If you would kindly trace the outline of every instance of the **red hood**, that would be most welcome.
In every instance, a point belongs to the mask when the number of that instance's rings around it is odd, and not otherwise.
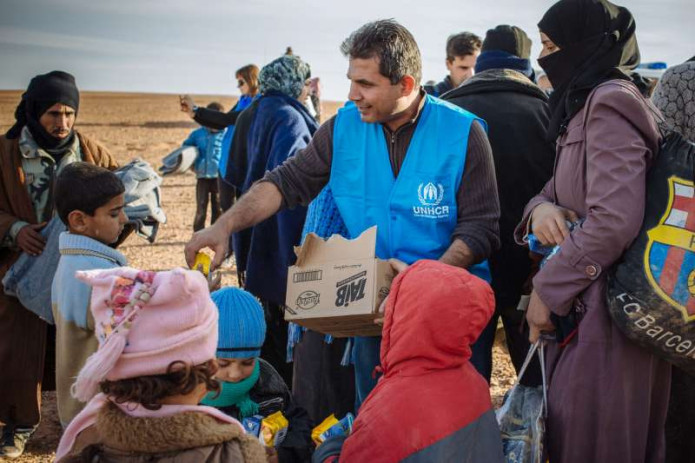
[[[465,270],[435,261],[421,260],[406,269],[393,282],[385,311],[381,348],[381,363],[385,377],[393,375],[419,375],[430,371],[460,367],[470,359],[471,347],[490,319],[494,310],[494,294],[489,284]]]

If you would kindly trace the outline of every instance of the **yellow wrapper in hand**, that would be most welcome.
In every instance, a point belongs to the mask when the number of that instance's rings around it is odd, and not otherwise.
[[[209,274],[211,265],[211,260],[210,256],[202,252],[198,252],[196,255],[193,267],[194,270],[200,270],[206,277]]]
[[[280,411],[272,414],[262,420],[259,438],[264,445],[268,447],[274,447],[280,444],[284,439],[287,433],[289,422]]]
[[[322,422],[312,430],[311,436],[314,443],[319,447],[323,442],[321,435],[326,431],[339,422],[333,413]]]

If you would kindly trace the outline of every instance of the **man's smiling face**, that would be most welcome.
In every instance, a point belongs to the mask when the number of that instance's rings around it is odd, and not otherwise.
[[[349,100],[355,103],[359,110],[362,121],[372,123],[376,122],[385,123],[394,118],[402,110],[399,106],[399,100],[402,96],[401,84],[392,84],[389,79],[379,72],[379,61],[377,57],[364,59],[360,58],[350,58],[347,76],[351,82],[348,96]]]

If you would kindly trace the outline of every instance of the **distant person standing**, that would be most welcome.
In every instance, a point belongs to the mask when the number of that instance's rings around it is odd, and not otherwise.
[[[434,85],[425,85],[424,88],[427,93],[433,96],[438,97],[451,90],[459,86],[468,79],[474,75],[477,57],[479,56],[482,44],[481,38],[470,32],[464,32],[452,35],[447,39],[446,50],[446,59],[445,63],[449,73],[442,81]]]
[[[313,109],[313,113],[314,117],[318,123],[321,123],[321,114],[322,110],[321,105],[321,83],[319,77],[312,77],[309,82],[309,88],[307,104],[308,106],[310,104]]]
[[[54,216],[53,186],[56,176],[69,164],[80,161],[111,169],[117,168],[116,162],[102,145],[73,128],[78,113],[80,96],[73,76],[60,70],[32,78],[15,112],[16,122],[0,140],[0,269],[0,279],[22,252],[35,256],[43,252],[45,241],[39,230]],[[55,343],[48,340],[48,324],[21,305],[17,299],[0,292],[0,424],[3,428],[0,443],[0,458],[16,458],[22,455],[26,444],[40,422],[40,399],[46,356],[55,356]]]
[[[211,223],[214,223],[221,214],[221,210],[219,198],[219,187],[218,172],[222,149],[222,144],[225,133],[224,129],[220,130],[204,127],[200,127],[192,132],[183,143],[184,146],[195,146],[198,150],[198,155],[194,162],[194,170],[197,178],[196,187],[196,211],[193,226],[195,232],[205,227],[208,204],[210,204],[211,214]],[[221,112],[225,109],[219,102],[212,102],[207,105],[207,109]]]
[[[235,186],[240,196],[245,194],[268,172],[286,163],[309,144],[319,126],[304,104],[309,93],[310,66],[296,55],[283,55],[262,68],[258,78],[261,94],[240,116],[237,123],[232,144],[232,151],[225,181]],[[299,245],[307,207],[299,206],[279,213],[245,230],[233,230],[233,244],[240,284],[260,300],[265,311],[268,330],[261,356],[278,371],[288,385],[292,383],[292,365],[286,362],[287,324],[284,320],[284,309],[287,273],[288,266],[293,264],[295,259],[294,246]],[[227,240],[230,233],[225,233]]]
[[[485,378],[490,381],[492,370],[492,351],[498,320],[501,316],[504,323],[506,342],[514,366],[518,374],[529,348],[528,338],[523,332],[524,312],[517,310],[524,285],[533,270],[527,249],[517,246],[513,236],[514,228],[521,218],[526,204],[545,184],[552,175],[555,154],[554,143],[546,141],[546,128],[551,117],[546,95],[532,80],[534,72],[530,62],[531,41],[523,30],[515,26],[501,25],[487,31],[473,77],[445,95],[443,99],[475,114],[487,122],[489,139],[492,147],[501,210],[500,229],[501,248],[491,256],[490,263],[496,306],[495,316],[476,341],[471,361]],[[524,377],[525,383],[534,386],[540,384],[540,369],[535,361]]]
[[[235,74],[237,81],[237,87],[242,95],[230,111],[226,113],[206,108],[198,107],[190,96],[184,95],[181,99],[181,109],[202,126],[216,130],[222,130],[226,128],[225,136],[222,141],[221,154],[219,166],[219,174],[220,182],[219,186],[220,204],[222,211],[229,209],[234,203],[236,196],[235,188],[228,183],[223,181],[228,164],[235,124],[240,113],[249,106],[254,99],[259,95],[258,80],[259,68],[253,64],[249,64],[238,69]]]

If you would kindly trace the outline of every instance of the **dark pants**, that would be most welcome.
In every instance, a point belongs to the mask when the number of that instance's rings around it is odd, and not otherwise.
[[[222,177],[218,177],[218,183],[220,202],[222,213],[223,213],[230,209],[234,204],[236,200],[237,194],[236,188],[222,179]],[[233,253],[233,235],[230,235],[228,245],[229,252],[228,257]],[[243,278],[239,271],[238,272],[239,285],[243,287]]]
[[[353,355],[355,374],[355,411],[359,413],[359,408],[377,383],[379,375],[375,371],[375,367],[380,366],[380,352],[381,336],[375,337],[354,337]]]
[[[520,311],[513,307],[497,308],[492,318],[472,347],[472,353],[471,362],[479,373],[490,383],[492,372],[492,350],[495,339],[498,321],[501,315],[504,328],[507,347],[515,370],[518,373],[525,359],[529,349],[528,333],[524,328],[525,312]],[[542,384],[542,380],[539,361],[537,355],[530,364],[521,382],[527,386],[534,387]]]
[[[314,332],[309,330],[304,333],[301,340],[294,348],[294,370],[292,392],[297,404],[307,411],[313,422],[319,423],[331,414],[341,419],[348,412],[354,413],[355,397],[355,381],[353,365],[342,366],[341,361],[344,353],[348,338],[339,338],[328,344],[324,342],[325,334]]]
[[[293,372],[293,368],[292,364],[287,362],[286,358],[288,335],[288,323],[284,319],[284,307],[267,301],[261,300],[264,311],[267,328],[265,340],[261,350],[261,357],[275,368],[284,380],[288,387],[292,385]]]
[[[211,223],[215,222],[221,214],[220,203],[218,193],[218,178],[198,178],[196,185],[196,212],[193,227],[195,232],[205,228],[205,224],[208,205],[209,202],[211,206]]]
[[[692,433],[695,428],[695,376],[689,374],[677,367],[673,367],[669,408],[665,427],[666,439],[666,463],[695,463],[695,441],[692,437]]]
[[[219,193],[220,203],[222,212],[225,212],[232,207],[235,202],[236,198],[236,188],[219,177],[218,179]]]
[[[21,305],[17,299],[0,294],[0,427],[7,425],[15,427],[30,428],[38,425],[40,419],[41,393],[47,342],[47,323]]]

